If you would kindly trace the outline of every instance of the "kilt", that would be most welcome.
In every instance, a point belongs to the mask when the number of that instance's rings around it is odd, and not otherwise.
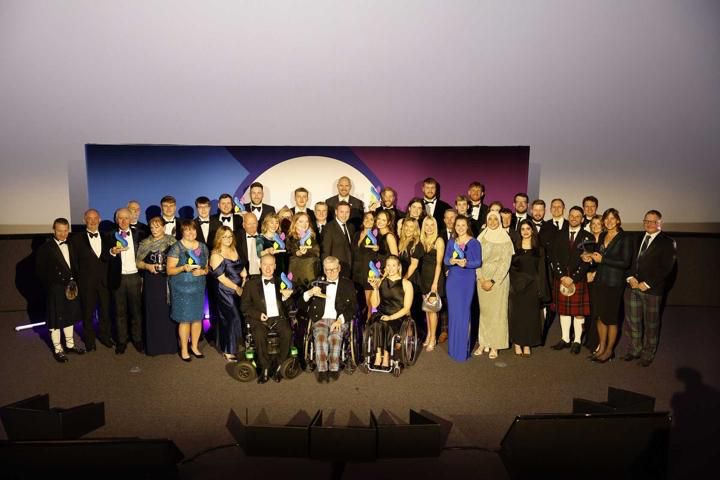
[[[560,315],[575,316],[582,316],[587,317],[591,314],[590,303],[590,298],[588,286],[585,281],[579,281],[574,283],[575,289],[575,293],[571,296],[565,296],[560,293],[560,279],[555,277],[553,285],[553,294],[555,307],[555,311]]]

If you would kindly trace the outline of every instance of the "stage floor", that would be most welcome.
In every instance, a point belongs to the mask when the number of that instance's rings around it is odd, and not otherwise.
[[[718,454],[717,440],[720,399],[720,309],[669,307],[665,314],[659,352],[654,363],[648,368],[619,360],[603,365],[588,362],[586,349],[576,357],[567,350],[556,352],[547,347],[534,349],[531,359],[518,357],[505,349],[495,361],[484,355],[459,364],[449,358],[444,344],[431,353],[422,352],[416,365],[395,378],[385,373],[342,375],[339,382],[318,386],[313,375],[303,373],[292,381],[241,384],[226,374],[224,359],[206,344],[201,345],[207,357],[185,364],[176,356],[149,357],[136,353],[132,347],[122,356],[98,344],[98,351],[81,356],[70,356],[67,364],[56,363],[39,331],[15,332],[12,327],[29,322],[26,313],[0,313],[0,379],[0,406],[38,394],[49,393],[52,407],[69,407],[90,402],[105,401],[106,425],[86,437],[114,437],[167,438],[173,440],[188,458],[210,447],[234,443],[225,425],[230,408],[241,414],[247,407],[253,414],[264,408],[272,418],[287,421],[300,409],[308,412],[337,410],[338,418],[353,410],[363,420],[371,409],[378,414],[383,409],[405,418],[409,409],[427,410],[454,423],[446,446],[473,446],[495,450],[517,414],[571,412],[573,396],[604,402],[608,385],[656,397],[656,411],[672,410],[674,418],[671,458],[672,477],[681,478],[687,472],[690,449],[704,455],[692,455],[694,468],[701,467],[696,459]],[[450,450],[437,459],[387,460],[375,463],[347,465],[343,479],[366,478],[462,476],[466,478],[507,478],[499,457],[492,452]],[[261,474],[271,466],[274,477],[302,470],[319,478],[329,478],[331,466],[322,462],[247,458],[236,447],[211,452],[181,466],[182,478],[218,476],[232,471]],[[683,366],[698,371],[702,384],[686,385],[675,374]],[[554,344],[560,336],[557,321],[550,330],[548,345]],[[625,338],[616,350],[619,357],[625,352]]]

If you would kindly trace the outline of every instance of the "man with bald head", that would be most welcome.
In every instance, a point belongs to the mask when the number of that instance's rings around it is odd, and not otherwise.
[[[138,236],[139,242],[150,235],[149,227],[144,223],[140,222],[141,210],[141,204],[136,200],[130,200],[127,205],[128,211],[129,209],[132,216],[130,226],[131,230],[138,232]]]
[[[102,251],[111,249],[113,245],[109,243],[109,238],[101,236],[99,232],[99,226],[101,219],[99,212],[94,209],[88,209],[84,215],[85,231],[73,234],[70,240],[78,263],[78,282],[82,313],[84,342],[87,352],[96,351],[96,337],[93,322],[94,314],[97,308],[99,323],[98,340],[108,348],[113,348],[113,343],[111,335],[110,304],[110,294],[108,288],[108,263],[102,259]]]
[[[325,201],[328,207],[328,221],[332,221],[335,217],[335,212],[339,202],[343,201],[349,204],[350,208],[350,216],[348,222],[355,227],[356,230],[360,229],[361,224],[364,211],[364,205],[363,201],[351,195],[352,184],[349,177],[343,176],[338,179],[337,188],[338,194],[329,198]]]

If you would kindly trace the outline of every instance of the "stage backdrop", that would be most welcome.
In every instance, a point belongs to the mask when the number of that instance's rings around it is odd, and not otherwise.
[[[526,191],[528,182],[529,146],[501,147],[281,147],[243,146],[239,147],[139,145],[86,145],[86,156],[90,207],[98,209],[103,219],[110,220],[115,209],[124,206],[132,199],[139,201],[148,217],[159,214],[159,200],[167,193],[176,197],[181,218],[195,217],[194,199],[204,194],[212,200],[214,213],[219,194],[227,192],[245,202],[249,201],[249,185],[258,180],[265,186],[265,202],[279,209],[284,205],[293,206],[293,190],[301,185],[310,191],[310,205],[336,194],[337,179],[344,174],[353,180],[352,194],[369,204],[370,186],[392,186],[398,193],[398,207],[403,210],[412,197],[421,195],[422,180],[432,175],[440,185],[440,197],[452,205],[457,194],[466,194],[469,182],[480,181],[486,185],[485,203],[497,200],[510,207],[515,193]]]

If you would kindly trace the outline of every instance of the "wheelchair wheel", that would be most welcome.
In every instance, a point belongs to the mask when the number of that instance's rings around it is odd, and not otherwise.
[[[257,372],[255,366],[250,362],[245,360],[237,363],[232,364],[228,364],[228,371],[232,370],[231,376],[237,380],[241,382],[249,382],[253,380],[257,377]]]
[[[300,374],[301,370],[300,362],[297,357],[292,357],[287,359],[281,364],[281,368],[280,372],[283,378],[290,380],[296,378]]]
[[[400,376],[401,372],[401,367],[399,366],[395,366],[392,371],[392,375],[397,378],[398,377]]]
[[[353,374],[358,367],[358,361],[359,359],[355,335],[355,326],[353,321],[350,325],[350,329],[346,341],[346,348],[345,371],[349,375]]]
[[[418,339],[417,329],[414,320],[408,319],[403,324],[401,328],[401,356],[403,365],[407,367],[414,365],[417,359]]]
[[[358,366],[358,370],[363,373],[365,374],[369,374],[370,371],[368,365],[365,363],[363,363]]]

